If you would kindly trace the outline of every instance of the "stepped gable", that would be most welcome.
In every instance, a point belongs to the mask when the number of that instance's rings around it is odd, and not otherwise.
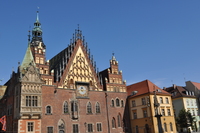
[[[127,85],[127,89],[128,95],[131,95],[133,91],[137,91],[137,93],[133,96],[137,96],[149,93],[154,94],[154,91],[156,91],[156,94],[160,95],[164,94],[165,95],[172,95],[170,94],[164,90],[160,88],[154,84],[150,81],[149,80],[145,80],[128,86]]]

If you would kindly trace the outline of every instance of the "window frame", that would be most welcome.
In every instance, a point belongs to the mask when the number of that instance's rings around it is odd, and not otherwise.
[[[93,132],[93,124],[92,123],[88,123],[87,126],[87,131],[89,132]]]
[[[97,132],[102,132],[102,123],[97,123],[96,127],[97,125]]]
[[[74,124],[72,125],[73,131],[73,133],[79,133],[79,125],[78,124]]]
[[[92,105],[89,101],[87,104],[87,112],[88,114],[92,114]]]
[[[34,132],[34,122],[32,121],[28,121],[27,124],[27,132]]]

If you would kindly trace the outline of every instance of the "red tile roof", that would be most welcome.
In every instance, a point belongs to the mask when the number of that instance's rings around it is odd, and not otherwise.
[[[191,82],[193,85],[197,87],[197,89],[199,89],[200,91],[200,83],[195,82]]]
[[[133,91],[137,91],[137,94],[133,95],[136,96],[149,93],[154,93],[152,92],[157,91],[157,94],[163,94],[172,95],[170,94],[157,86],[150,81],[149,80],[145,80],[140,82],[127,86],[127,89],[128,95],[131,95]]]

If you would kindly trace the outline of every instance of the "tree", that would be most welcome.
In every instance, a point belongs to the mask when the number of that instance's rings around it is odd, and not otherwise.
[[[184,127],[185,129],[186,127],[186,129],[191,126],[193,130],[194,126],[193,127],[194,119],[196,119],[192,116],[190,112],[185,110],[186,109],[181,109],[183,110],[180,110],[177,119],[176,117],[176,121],[182,131]]]

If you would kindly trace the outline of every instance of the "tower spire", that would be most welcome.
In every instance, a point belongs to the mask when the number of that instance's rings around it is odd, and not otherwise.
[[[39,21],[39,11],[37,11],[36,20],[34,24],[34,27],[32,31],[32,42],[35,41],[39,41],[43,42],[42,38],[42,34],[41,23]]]

